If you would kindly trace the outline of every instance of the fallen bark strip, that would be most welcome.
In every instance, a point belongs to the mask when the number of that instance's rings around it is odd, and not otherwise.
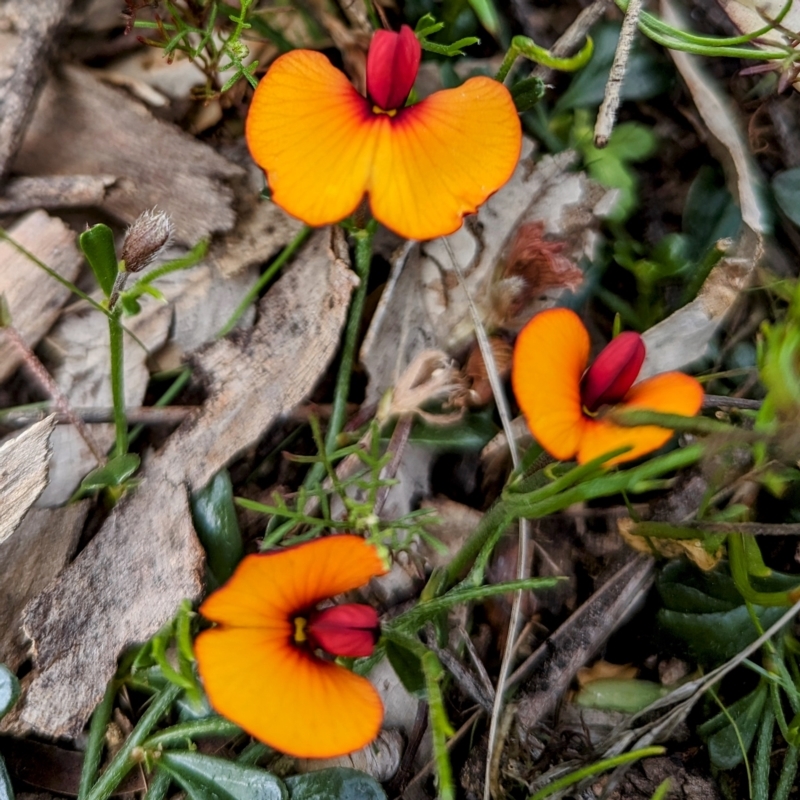
[[[34,209],[58,209],[82,207],[101,207],[106,197],[107,191],[117,180],[114,175],[76,175],[64,176],[20,177],[8,181],[0,193],[0,214],[20,213]]]
[[[6,0],[0,6],[0,179],[5,176],[19,147],[45,74],[56,33],[64,22],[72,4],[72,0],[37,0],[34,11],[27,0]]]
[[[23,626],[34,644],[35,671],[19,720],[27,728],[48,737],[77,737],[113,674],[119,654],[132,644],[146,640],[173,616],[181,599],[198,599],[202,589],[203,554],[193,529],[188,506],[189,492],[200,489],[221,467],[259,439],[278,418],[304,399],[316,384],[337,351],[355,278],[346,265],[346,249],[339,250],[333,259],[328,250],[328,233],[318,232],[296,264],[261,301],[259,322],[253,329],[210,345],[193,359],[206,380],[209,399],[197,416],[186,421],[159,452],[147,462],[142,485],[116,508],[87,547],[53,585],[29,604]]]

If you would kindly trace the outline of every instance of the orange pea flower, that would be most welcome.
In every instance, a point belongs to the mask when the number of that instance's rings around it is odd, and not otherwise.
[[[354,212],[367,192],[374,218],[408,239],[431,239],[458,230],[465,214],[471,213],[510,178],[520,155],[522,129],[510,92],[499,82],[486,77],[471,78],[458,88],[440,91],[412,106],[404,107],[420,66],[421,44],[407,25],[398,33],[380,30],[373,37],[368,54],[366,74],[368,99],[360,95],[339,70],[322,54],[305,50],[290,51],[276,59],[256,89],[246,122],[246,137],[253,159],[265,170],[274,202],[312,227],[338,222]]]
[[[366,746],[378,734],[383,716],[382,701],[369,681],[316,654],[320,649],[333,656],[361,657],[371,654],[379,634],[378,615],[370,606],[351,604],[316,610],[322,600],[354,589],[387,570],[375,548],[356,535],[336,535],[273,553],[245,556],[228,582],[201,605],[200,612],[218,625],[200,634],[195,644],[198,667],[209,700],[214,709],[272,747],[298,757],[325,758],[343,755]]]
[[[669,440],[673,431],[655,426],[626,427],[615,424],[607,415],[609,408],[636,409],[691,416],[699,412],[704,392],[696,379],[678,372],[663,373],[634,384],[645,356],[644,342],[637,333],[624,333],[614,339],[588,368],[590,349],[589,334],[576,313],[559,307],[539,313],[524,327],[517,340],[513,357],[512,376],[513,390],[531,432],[541,447],[559,460],[576,459],[583,464],[626,445],[633,449],[607,461],[609,465],[631,460],[657,449]]]

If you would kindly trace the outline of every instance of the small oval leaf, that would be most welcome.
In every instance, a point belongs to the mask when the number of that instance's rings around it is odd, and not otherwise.
[[[386,800],[386,794],[378,783],[368,775],[349,768],[331,768],[286,778],[286,785],[289,791],[290,800]]]
[[[107,225],[98,224],[79,235],[79,245],[91,268],[100,287],[107,298],[111,295],[118,271],[118,265],[114,242],[113,232]]]
[[[136,472],[140,464],[140,457],[134,453],[129,453],[111,459],[103,466],[91,471],[81,482],[80,489],[84,491],[94,491],[108,487],[119,486]]]
[[[257,767],[247,766],[220,758],[189,751],[164,751],[159,760],[159,767],[165,770],[194,798],[201,800],[212,797],[216,800],[288,800],[287,788],[279,778]]]

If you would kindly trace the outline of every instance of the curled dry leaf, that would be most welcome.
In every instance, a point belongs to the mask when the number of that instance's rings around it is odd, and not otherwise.
[[[477,340],[472,346],[463,369],[464,376],[468,382],[469,387],[462,396],[456,399],[456,404],[471,407],[478,407],[486,405],[492,400],[493,394],[486,366]],[[507,340],[498,336],[490,336],[489,341],[498,373],[501,379],[505,380],[510,374],[513,350],[512,344]]]
[[[713,571],[725,552],[721,544],[715,553],[709,553],[703,546],[701,540],[675,540],[640,536],[635,533],[636,522],[629,518],[618,519],[618,531],[627,544],[637,551],[651,555],[656,554],[666,558],[678,558],[685,556],[701,569],[705,571]]]

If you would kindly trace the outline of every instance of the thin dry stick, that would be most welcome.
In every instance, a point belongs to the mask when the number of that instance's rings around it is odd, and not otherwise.
[[[178,425],[190,416],[199,412],[200,406],[172,406],[166,407],[145,406],[126,408],[126,416],[131,424],[160,425]],[[25,427],[43,419],[51,414],[51,403],[46,403],[40,408],[33,409],[27,408],[0,410],[0,424],[10,427]],[[72,423],[76,417],[81,423],[96,424],[113,423],[113,408],[100,408],[70,407],[70,413],[59,412],[56,418],[56,424]],[[61,409],[56,402],[55,407]]]
[[[630,0],[623,22],[617,47],[607,83],[604,98],[599,110],[594,133],[594,142],[596,147],[602,148],[607,145],[614,125],[621,98],[620,94],[634,37],[635,36],[642,7],[642,0]]]
[[[86,424],[73,411],[66,396],[16,328],[11,325],[5,325],[2,329],[10,341],[16,348],[30,372],[44,390],[53,400],[63,415],[67,417],[74,426],[88,447],[99,464],[105,464],[105,457],[102,451],[90,433]]]
[[[449,242],[446,238],[442,238],[457,277],[467,299],[478,343],[509,447],[515,470],[520,464],[519,454],[511,425],[511,414],[498,372],[492,349],[478,311],[470,294],[462,271]],[[494,757],[507,678],[514,654],[521,613],[522,590],[514,593],[506,641],[496,688],[489,729],[484,792],[484,800],[490,800],[493,786],[497,778],[497,770],[493,769]],[[519,541],[517,561],[517,580],[525,579],[528,559],[528,544],[530,536],[529,520],[521,519],[519,523]]]

